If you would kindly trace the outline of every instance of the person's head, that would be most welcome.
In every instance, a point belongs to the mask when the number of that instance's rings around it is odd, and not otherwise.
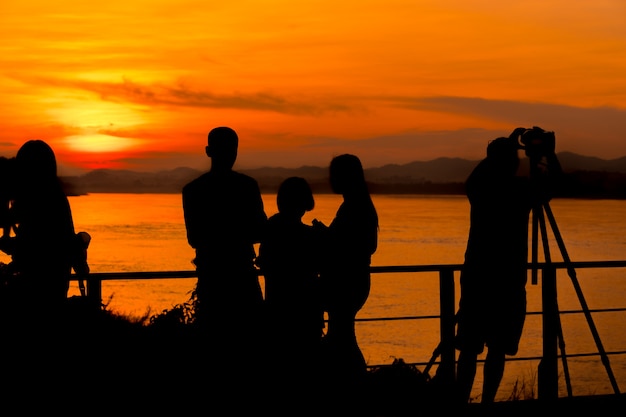
[[[238,135],[232,128],[226,127],[216,127],[209,132],[208,137],[208,143],[205,149],[207,155],[212,159],[212,169],[221,170],[228,170],[232,168],[237,158],[238,144]]]
[[[289,177],[283,181],[279,187],[277,195],[277,205],[279,212],[298,215],[300,217],[306,212],[312,210],[314,207],[314,199],[312,191],[309,184],[304,178],[298,177]]]
[[[329,170],[330,184],[333,191],[338,194],[344,194],[352,192],[367,192],[367,187],[363,168],[360,159],[356,156],[352,154],[343,154],[332,158]]]
[[[43,180],[52,179],[57,177],[57,164],[54,152],[50,146],[45,142],[41,140],[36,139],[27,141],[21,146],[16,155],[15,161],[19,178],[23,180]]]
[[[504,172],[514,173],[517,171],[520,162],[518,152],[520,148],[518,142],[507,137],[499,137],[489,142],[487,149],[487,159]]]

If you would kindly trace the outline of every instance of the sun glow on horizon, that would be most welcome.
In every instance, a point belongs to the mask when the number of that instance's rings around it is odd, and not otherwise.
[[[88,134],[86,135],[76,135],[65,138],[65,143],[70,150],[78,152],[98,153],[107,152],[119,152],[139,146],[143,141],[135,139],[103,134]]]

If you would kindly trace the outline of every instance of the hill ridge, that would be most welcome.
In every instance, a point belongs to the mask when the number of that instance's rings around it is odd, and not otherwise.
[[[431,160],[410,162],[405,164],[387,164],[377,167],[365,167],[365,173],[373,193],[459,194],[464,192],[463,183],[471,171],[479,161],[454,157],[440,157]],[[76,195],[91,193],[179,193],[183,186],[204,171],[187,167],[179,167],[171,169],[149,172],[109,169],[97,169],[78,176],[61,177],[67,185],[69,194]],[[569,152],[561,152],[557,155],[567,177],[566,186],[568,195],[599,196],[608,195],[626,198],[626,156],[609,160],[581,155]],[[275,192],[282,181],[289,176],[299,176],[307,179],[316,193],[330,192],[328,184],[328,167],[304,165],[298,168],[266,167],[237,170],[251,176],[257,180],[263,192]],[[521,163],[528,164],[528,159],[524,158]]]

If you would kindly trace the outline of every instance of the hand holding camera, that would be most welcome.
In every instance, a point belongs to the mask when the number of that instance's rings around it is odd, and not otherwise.
[[[555,154],[555,135],[553,131],[546,131],[538,126],[534,126],[531,128],[527,128],[519,127],[514,130],[509,137],[513,140],[518,141],[520,149],[524,149],[527,156],[531,158],[535,158],[539,159],[545,156],[550,156]]]

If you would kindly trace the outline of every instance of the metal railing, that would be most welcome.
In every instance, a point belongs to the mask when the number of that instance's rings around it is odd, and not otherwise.
[[[626,350],[608,352],[604,351],[590,316],[591,313],[614,312],[625,312],[626,307],[590,310],[581,297],[582,310],[559,311],[552,299],[556,300],[556,271],[560,269],[565,270],[570,274],[576,269],[626,268],[626,260],[610,261],[529,263],[528,269],[542,271],[542,311],[527,314],[542,314],[543,338],[543,351],[541,357],[518,357],[506,360],[540,360],[538,379],[538,398],[556,398],[558,394],[558,359],[566,360],[564,356],[557,353],[560,334],[559,314],[584,313],[588,320],[598,348],[598,353],[568,354],[567,357],[596,355],[600,357],[606,369],[615,393],[619,393],[619,389],[608,363],[608,355],[626,355]],[[435,265],[371,266],[371,274],[390,273],[414,273],[437,272],[439,276],[439,316],[385,317],[358,319],[358,321],[410,320],[426,318],[440,319],[440,341],[430,361],[425,364],[428,370],[434,363],[438,365],[437,376],[444,384],[454,382],[456,355],[454,344],[457,305],[455,290],[455,273],[461,272],[462,264],[441,264]],[[196,271],[120,272],[91,273],[87,280],[87,296],[98,301],[102,301],[102,282],[112,280],[184,279],[197,277]]]

